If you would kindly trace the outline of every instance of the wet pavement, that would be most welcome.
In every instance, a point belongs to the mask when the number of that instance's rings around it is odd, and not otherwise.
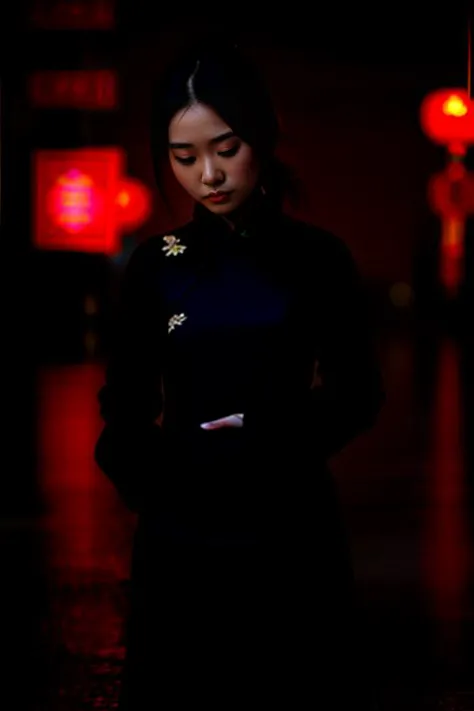
[[[474,711],[474,625],[473,446],[468,437],[472,423],[472,349],[466,342],[448,335],[396,333],[381,336],[380,349],[388,402],[375,428],[352,444],[332,463],[350,535],[355,571],[374,652],[372,676],[378,686],[380,711]],[[39,515],[3,517],[1,525],[10,567],[17,577],[10,602],[23,612],[10,621],[15,633],[10,658],[19,662],[22,670],[10,679],[16,694],[8,709],[32,707],[38,711],[67,711],[116,708],[124,650],[124,622],[127,612],[128,574],[135,517],[124,508],[108,480],[99,472],[93,460],[93,448],[101,426],[95,397],[103,376],[103,365],[98,362],[41,366],[36,373],[36,468]]]

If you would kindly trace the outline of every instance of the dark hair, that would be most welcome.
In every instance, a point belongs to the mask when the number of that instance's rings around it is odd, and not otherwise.
[[[166,198],[162,176],[163,167],[168,158],[168,131],[170,122],[177,112],[197,102],[209,106],[231,127],[233,131],[253,148],[262,166],[261,183],[268,197],[281,207],[285,197],[296,197],[296,185],[287,166],[280,161],[275,154],[279,137],[279,122],[264,81],[252,62],[239,51],[235,45],[223,45],[212,41],[212,47],[198,48],[184,54],[164,75],[153,92],[151,131],[151,149],[156,182],[166,202]]]

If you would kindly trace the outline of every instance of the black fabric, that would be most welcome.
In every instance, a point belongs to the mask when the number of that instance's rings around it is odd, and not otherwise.
[[[343,242],[329,233],[286,216],[260,197],[234,226],[199,206],[192,222],[174,231],[176,254],[170,253],[170,234],[153,237],[136,248],[126,272],[116,341],[99,398],[105,425],[96,449],[96,459],[130,506],[139,512],[132,576],[132,610],[121,709],[180,708],[203,701],[211,708],[254,708],[287,699],[287,707],[332,698],[327,708],[371,708],[361,633],[354,631],[359,622],[348,540],[327,461],[356,436],[373,425],[384,400],[383,389],[369,327],[362,285],[354,260]],[[204,431],[200,423],[238,412],[244,413],[244,428]],[[182,315],[182,322],[168,333],[169,318]],[[320,379],[315,387],[313,379],[316,362]]]

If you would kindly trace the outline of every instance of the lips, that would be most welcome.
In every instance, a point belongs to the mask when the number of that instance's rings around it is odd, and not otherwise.
[[[221,203],[226,202],[229,200],[230,196],[230,192],[217,191],[212,193],[211,193],[206,196],[206,199],[214,203]]]

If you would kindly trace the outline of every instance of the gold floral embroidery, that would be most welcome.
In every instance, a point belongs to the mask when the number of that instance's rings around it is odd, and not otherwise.
[[[162,237],[166,243],[162,249],[166,254],[166,256],[175,256],[180,254],[184,252],[187,246],[180,244],[180,240],[173,235],[169,235]]]
[[[168,334],[172,331],[178,326],[182,325],[182,324],[187,318],[187,316],[183,313],[179,314],[176,314],[171,317],[168,322]]]

